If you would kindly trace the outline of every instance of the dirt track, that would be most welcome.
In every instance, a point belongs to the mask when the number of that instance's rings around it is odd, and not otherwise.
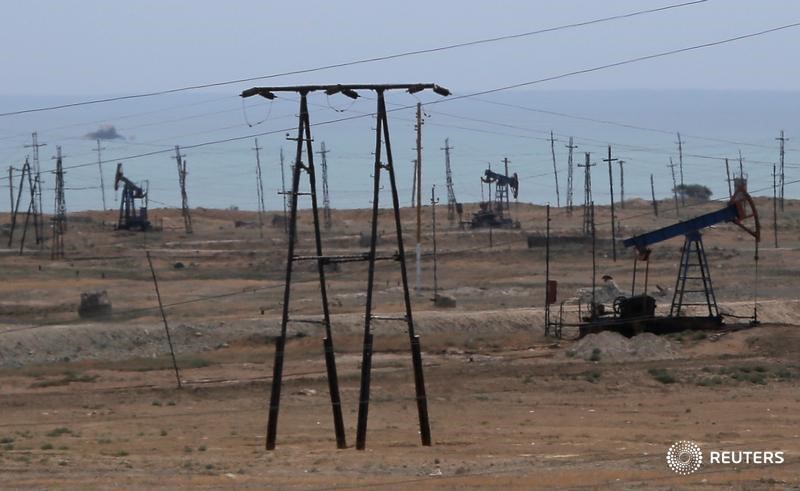
[[[233,218],[252,219],[243,213],[209,211],[195,219],[197,234],[189,239],[169,230],[145,238],[154,251],[160,281],[175,339],[185,388],[177,391],[147,270],[143,269],[142,237],[105,231],[97,220],[75,226],[68,237],[70,261],[53,263],[33,256],[0,258],[9,281],[0,285],[2,316],[0,358],[0,460],[5,488],[275,488],[295,486],[319,489],[365,487],[536,488],[795,488],[800,486],[800,362],[799,304],[794,279],[799,267],[797,203],[788,203],[781,250],[762,249],[759,278],[761,327],[710,336],[693,332],[667,338],[675,355],[667,359],[638,358],[616,363],[600,351],[595,362],[567,355],[575,342],[542,337],[543,250],[526,248],[523,232],[497,232],[494,249],[486,249],[485,234],[449,231],[441,236],[440,285],[459,302],[454,310],[434,310],[429,289],[414,297],[417,326],[422,340],[434,446],[420,447],[406,335],[402,328],[386,325],[377,329],[367,451],[335,450],[320,336],[315,328],[291,331],[276,452],[263,450],[266,408],[273,354],[271,339],[278,328],[283,244],[280,233],[269,230],[270,239],[260,242],[257,229],[232,229]],[[364,280],[360,265],[329,274],[337,354],[349,445],[353,444],[358,391]],[[718,299],[729,312],[748,316],[752,310],[752,246],[733,228],[720,227],[706,234]],[[677,476],[664,465],[667,446],[680,439],[695,440],[705,449],[786,451],[787,461],[779,466],[705,466],[691,477]],[[564,300],[590,284],[590,259],[582,245],[554,245],[552,272]],[[83,322],[75,316],[78,291],[107,289],[118,315],[104,322]],[[310,269],[299,271],[292,314],[310,316],[318,314],[315,281]],[[677,258],[674,244],[658,249],[651,271],[651,285],[672,286]],[[351,212],[329,241],[331,250],[356,250],[363,212]],[[397,273],[380,266],[377,297],[382,313],[399,311]],[[600,272],[612,274],[622,290],[629,290],[630,262],[607,259],[601,253]],[[626,206],[625,233],[654,226],[644,203]],[[524,230],[539,232],[542,209],[524,208],[521,213]],[[559,223],[567,236],[580,226],[580,216]],[[79,250],[80,241],[93,243],[92,250]]]

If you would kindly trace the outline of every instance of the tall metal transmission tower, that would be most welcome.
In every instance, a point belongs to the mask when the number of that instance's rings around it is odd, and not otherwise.
[[[101,154],[102,150],[105,150],[105,147],[101,147],[100,139],[96,140],[97,145],[95,150],[97,153],[97,160],[100,179],[100,187],[101,191],[103,211],[107,210],[106,201],[104,181],[103,171],[102,164],[102,158]]]
[[[330,206],[328,182],[328,171],[326,154],[330,152],[326,147],[324,140],[321,144],[321,150],[316,153],[321,154],[321,164],[323,187],[323,218],[324,228],[329,231],[332,227],[332,220]]]
[[[450,157],[450,150],[455,149],[449,145],[449,138],[445,138],[445,147],[441,148],[445,153],[445,159],[446,181],[447,189],[448,219],[449,223],[454,221],[458,212],[458,205],[454,191]]]
[[[35,198],[33,202],[31,212],[34,217],[34,223],[36,240],[36,244],[42,246],[44,239],[44,226],[42,218],[43,209],[42,198],[42,190],[43,182],[41,178],[41,171],[39,155],[39,148],[48,144],[38,142],[38,132],[32,132],[32,144],[23,146],[26,148],[32,148],[33,166],[33,191]]]
[[[51,259],[60,259],[64,257],[64,240],[63,236],[66,230],[66,211],[62,159],[62,150],[60,146],[57,147],[55,180],[55,192],[54,215],[52,219],[52,228]]]
[[[258,140],[256,137],[254,149],[256,154],[256,171],[258,206],[259,234],[261,239],[263,236],[263,231],[265,210],[264,193],[261,165],[260,162],[260,150],[262,149],[258,144]]]
[[[577,146],[573,144],[573,137],[569,137],[569,144],[565,146],[568,150],[568,165],[567,188],[567,214],[571,216],[573,209],[573,150],[577,148]]]
[[[175,148],[176,154],[174,158],[176,159],[181,193],[181,202],[182,214],[184,221],[185,233],[189,234],[193,233],[192,223],[186,188],[187,162],[184,157],[180,152],[180,147],[176,145]]]
[[[593,206],[591,178],[591,167],[597,164],[590,163],[590,153],[585,151],[585,164],[578,164],[578,167],[584,167],[584,194],[583,217],[583,225],[582,229],[584,234],[588,235],[592,234],[593,226]]]
[[[550,134],[551,154],[552,156],[553,170],[555,182],[555,187],[557,202],[557,207],[560,207],[560,195],[558,179],[558,171],[556,161],[554,146],[555,141],[553,131],[551,130]]]

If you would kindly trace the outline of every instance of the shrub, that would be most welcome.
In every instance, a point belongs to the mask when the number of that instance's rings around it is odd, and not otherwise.
[[[668,370],[664,368],[652,368],[647,371],[656,380],[664,384],[671,384],[677,382],[676,378],[671,374],[670,374]]]

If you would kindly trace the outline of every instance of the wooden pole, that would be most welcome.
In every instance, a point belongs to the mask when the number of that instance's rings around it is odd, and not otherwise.
[[[774,247],[778,249],[778,240],[777,217],[777,206],[778,202],[777,189],[777,170],[775,165],[773,165],[773,221],[774,243]]]
[[[658,214],[658,204],[655,197],[654,186],[654,182],[653,175],[651,172],[650,179],[651,189],[652,205],[654,212],[654,214],[657,218]]]
[[[158,303],[166,334],[177,383],[177,388],[181,389],[182,385],[173,345],[166,315],[163,306],[158,285],[156,274],[154,269],[149,251],[146,251],[146,256],[153,280]]]
[[[416,114],[416,181],[415,185],[416,189],[416,245],[415,249],[416,261],[416,275],[415,290],[418,294],[421,289],[421,212],[422,208],[421,195],[422,171],[422,147],[421,142],[423,121],[422,116],[421,103],[417,103]]]
[[[616,228],[615,217],[614,198],[613,183],[612,162],[619,159],[613,158],[612,160],[611,147],[609,144],[608,149],[608,158],[603,160],[608,163],[609,178],[611,210],[611,225],[612,247],[612,257],[615,263],[617,259],[616,248]]]
[[[552,156],[553,170],[555,182],[555,187],[557,202],[557,207],[561,208],[560,207],[560,195],[558,179],[558,172],[554,148],[554,144],[555,140],[553,131],[551,130],[550,134],[551,154]],[[506,170],[506,175],[508,175],[507,168]]]

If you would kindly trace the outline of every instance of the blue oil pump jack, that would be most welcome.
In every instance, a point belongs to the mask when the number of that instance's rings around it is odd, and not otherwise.
[[[642,332],[652,332],[658,334],[682,331],[688,329],[717,329],[724,324],[718,308],[711,278],[708,260],[703,246],[701,230],[721,223],[732,222],[754,237],[756,242],[760,242],[760,226],[757,212],[752,198],[747,191],[745,179],[736,179],[734,193],[725,208],[624,240],[624,247],[634,247],[636,252],[634,266],[631,297],[619,297],[614,300],[613,313],[606,314],[603,309],[596,305],[591,306],[589,315],[579,327],[580,336],[605,330],[613,330],[629,337]],[[647,293],[650,246],[681,235],[685,237],[669,315],[661,318],[655,315],[655,299]],[[645,261],[645,276],[643,293],[636,295],[636,280],[638,261]],[[689,311],[695,311],[700,307],[705,315],[689,315]]]

